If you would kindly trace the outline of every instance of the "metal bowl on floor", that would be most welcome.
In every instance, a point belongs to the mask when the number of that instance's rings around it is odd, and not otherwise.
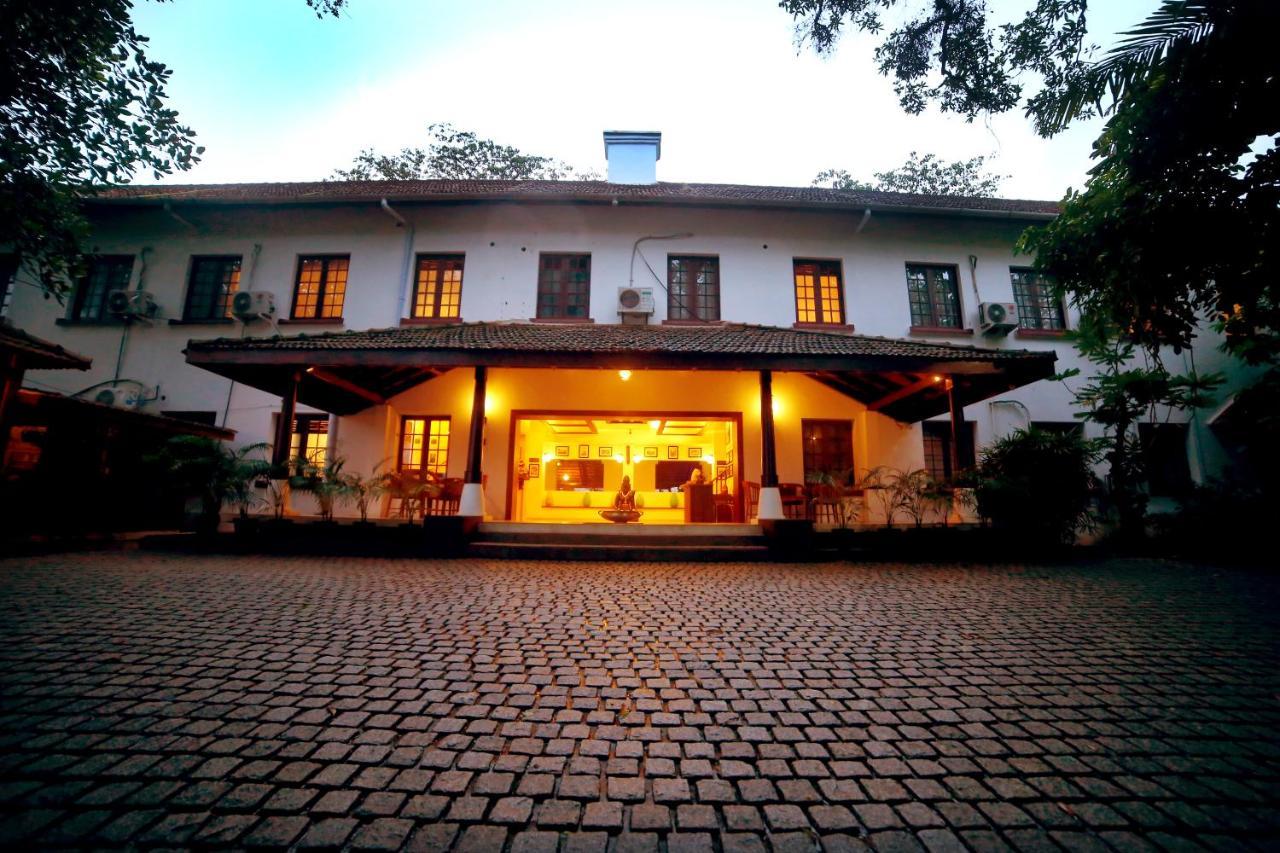
[[[614,523],[626,523],[638,521],[643,514],[640,510],[625,510],[609,509],[599,511],[600,516],[605,519]]]

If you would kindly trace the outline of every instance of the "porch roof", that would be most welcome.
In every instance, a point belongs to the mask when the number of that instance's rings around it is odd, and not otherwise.
[[[959,402],[968,404],[1050,376],[1055,353],[978,347],[831,332],[729,323],[684,326],[481,322],[262,338],[226,338],[188,342],[186,359],[191,364],[271,393],[284,394],[295,371],[304,370],[298,401],[337,414],[351,414],[383,402],[456,366],[481,366],[525,368],[720,370],[771,370],[801,372],[886,415],[909,423],[947,411],[943,375],[954,378]]]
[[[30,334],[6,323],[0,321],[0,355],[15,359],[17,364],[23,369],[65,369],[88,370],[91,365],[91,359],[78,355],[56,344]]]

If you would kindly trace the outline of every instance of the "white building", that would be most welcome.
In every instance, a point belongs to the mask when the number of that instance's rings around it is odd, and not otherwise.
[[[1020,426],[1077,424],[1068,388],[1046,377],[1081,362],[1061,333],[1076,321],[1012,249],[1021,230],[1055,215],[1055,203],[804,188],[658,183],[658,134],[606,134],[609,182],[432,181],[124,187],[90,202],[93,262],[63,307],[31,287],[14,287],[7,311],[9,322],[94,359],[90,376],[33,371],[28,382],[67,393],[115,388],[121,404],[227,426],[244,442],[272,441],[296,391],[290,453],[341,453],[349,470],[421,468],[466,485],[460,512],[495,519],[558,521],[595,519],[626,475],[632,477],[648,521],[682,521],[684,496],[668,490],[698,466],[715,485],[717,518],[743,520],[793,511],[792,494],[818,469],[928,468],[941,478],[970,463],[979,447]],[[1226,463],[1206,419],[1175,412],[1172,423],[1143,427],[1160,431],[1157,493],[1183,479],[1205,479]],[[257,320],[233,320],[233,293],[256,293]],[[948,388],[963,411],[960,444],[952,451]],[[1010,324],[985,323],[988,304],[1005,307]],[[1200,369],[1217,354],[1204,346]]]

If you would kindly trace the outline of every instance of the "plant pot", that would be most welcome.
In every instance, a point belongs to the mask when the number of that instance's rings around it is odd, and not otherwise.
[[[236,536],[240,538],[255,538],[261,531],[263,523],[263,519],[251,517],[243,517],[237,516],[231,520]]]
[[[643,513],[637,510],[623,510],[612,509],[599,511],[599,515],[606,520],[614,523],[623,524],[637,521],[642,517]]]

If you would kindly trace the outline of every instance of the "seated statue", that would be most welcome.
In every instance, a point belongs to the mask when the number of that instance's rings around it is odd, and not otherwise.
[[[619,489],[614,498],[614,508],[620,510],[635,510],[635,492],[631,485],[629,476],[623,476]]]

